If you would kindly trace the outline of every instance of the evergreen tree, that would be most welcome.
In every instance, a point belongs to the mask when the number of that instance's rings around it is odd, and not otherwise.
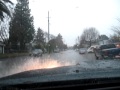
[[[63,44],[62,35],[60,34],[58,34],[57,38],[56,36],[56,41],[58,48],[62,49],[63,48]]]
[[[43,33],[42,29],[38,28],[37,33],[35,38],[34,43],[36,43],[35,49],[36,48],[40,48],[44,51],[45,42],[44,39],[45,41],[44,36],[44,31]]]
[[[10,40],[11,44],[18,45],[16,44],[20,43],[20,50],[25,50],[25,44],[31,42],[31,40],[33,40],[35,29],[34,31],[33,18],[30,13],[29,5],[29,1],[27,0],[17,0],[18,2],[15,8],[15,12],[14,13],[13,18],[10,23],[9,39],[9,42]]]
[[[38,29],[36,37],[36,40],[38,44],[44,44],[44,35],[43,31],[39,28]]]

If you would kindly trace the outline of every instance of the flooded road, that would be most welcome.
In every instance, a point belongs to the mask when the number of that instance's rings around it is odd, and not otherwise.
[[[90,57],[93,55],[81,55],[76,51],[72,50],[68,50],[66,51],[62,51],[59,53],[45,54],[41,57],[34,57],[28,56],[13,58],[5,59],[1,59],[0,62],[0,77],[2,77],[10,75],[21,72],[26,71],[37,69],[52,68],[64,66],[75,65],[78,63],[81,63],[87,60],[87,61],[94,60],[96,60],[92,58],[94,57]]]

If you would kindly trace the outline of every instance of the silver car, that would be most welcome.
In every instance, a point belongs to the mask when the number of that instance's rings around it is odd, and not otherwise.
[[[30,56],[42,56],[43,52],[41,49],[34,49],[34,50],[30,52]]]
[[[80,48],[79,50],[79,54],[85,54],[87,52],[87,48]]]

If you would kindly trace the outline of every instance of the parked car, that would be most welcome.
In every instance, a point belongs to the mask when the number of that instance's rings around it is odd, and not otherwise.
[[[87,48],[80,48],[79,50],[79,54],[85,54],[87,50]]]
[[[61,51],[59,49],[55,49],[54,51],[55,53],[59,53]]]
[[[42,56],[43,52],[41,49],[35,49],[30,52],[30,56]]]
[[[100,59],[111,58],[116,58],[116,56],[120,56],[120,48],[117,48],[115,44],[108,44],[104,45],[101,45],[97,48],[94,49],[94,51],[96,59]]]

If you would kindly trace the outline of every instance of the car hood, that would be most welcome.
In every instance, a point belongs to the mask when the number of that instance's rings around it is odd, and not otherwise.
[[[109,60],[107,61],[103,61],[99,62],[101,61],[95,62],[97,61],[92,61],[86,62],[86,66],[88,64],[90,65],[87,67],[80,66],[82,65],[78,63],[76,65],[60,67],[49,69],[39,69],[35,70],[27,71],[12,75],[6,77],[0,78],[0,86],[10,85],[23,84],[27,83],[27,84],[31,83],[44,82],[59,81],[70,80],[87,79],[94,78],[105,78],[116,77],[120,77],[120,62],[119,60],[114,62],[114,61]],[[91,68],[90,66],[91,64]]]
[[[103,49],[103,51],[110,50],[118,50],[120,48],[111,48],[107,49]]]

